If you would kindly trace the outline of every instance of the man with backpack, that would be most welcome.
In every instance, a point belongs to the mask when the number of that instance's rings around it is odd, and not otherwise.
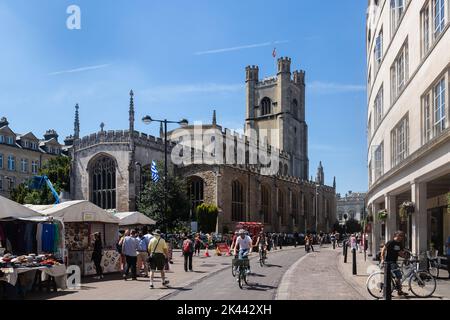
[[[183,250],[184,260],[184,266],[185,272],[192,271],[193,271],[192,265],[192,261],[194,252],[194,243],[192,240],[193,237],[190,233],[184,241],[183,240],[182,252]]]

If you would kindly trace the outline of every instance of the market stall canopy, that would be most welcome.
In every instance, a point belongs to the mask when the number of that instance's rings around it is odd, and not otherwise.
[[[78,200],[76,201],[69,201],[54,205],[27,205],[27,207],[36,211],[43,215],[62,218],[65,223],[72,222],[97,222],[118,224],[120,222],[119,218],[111,215],[101,208],[86,200]]]
[[[39,216],[39,213],[27,207],[8,199],[4,197],[0,196],[0,219],[15,218],[26,218]]]
[[[121,213],[116,213],[115,216],[116,217],[120,219],[119,225],[121,226],[142,225],[154,225],[157,223],[152,219],[139,212],[119,212]]]

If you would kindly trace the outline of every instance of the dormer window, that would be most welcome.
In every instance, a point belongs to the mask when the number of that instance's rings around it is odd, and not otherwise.
[[[14,144],[14,138],[12,136],[8,136],[7,139],[7,144],[12,145]]]
[[[5,142],[5,138],[4,135],[0,135],[0,143],[4,143]]]

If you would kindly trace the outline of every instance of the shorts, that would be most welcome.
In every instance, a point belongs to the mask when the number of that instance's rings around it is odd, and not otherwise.
[[[154,253],[152,258],[150,260],[150,267],[152,271],[160,271],[164,270],[164,268],[166,261],[164,254],[160,253]]]

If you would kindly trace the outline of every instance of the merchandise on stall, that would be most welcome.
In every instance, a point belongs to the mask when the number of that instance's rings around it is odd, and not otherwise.
[[[111,268],[110,265],[116,266],[115,261],[112,263],[110,258],[116,253],[115,245],[118,239],[119,219],[108,213],[99,207],[88,201],[83,200],[79,201],[70,201],[55,205],[47,206],[28,206],[29,208],[34,209],[43,215],[63,219],[65,228],[65,241],[68,252],[68,265],[78,265],[81,269],[83,275],[90,275],[95,273],[91,260],[93,248],[93,241],[92,236],[95,232],[99,232],[102,236],[102,242],[104,254],[102,261],[103,266],[108,265],[109,267],[105,268],[105,272],[116,272],[120,271],[120,266]],[[51,236],[52,232],[51,230],[47,233]],[[42,246],[50,246],[50,243],[46,244]]]

